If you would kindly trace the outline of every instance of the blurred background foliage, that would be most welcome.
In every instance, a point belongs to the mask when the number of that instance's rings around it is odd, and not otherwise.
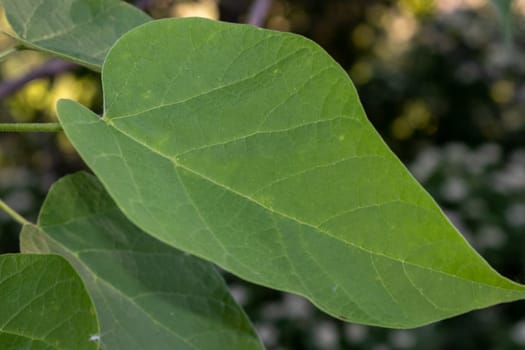
[[[276,30],[294,32],[307,36],[322,46],[346,69],[356,86],[367,114],[387,143],[433,196],[464,235],[497,270],[516,281],[525,282],[525,75],[525,0],[366,0],[273,0],[264,16],[263,26]],[[374,350],[405,349],[525,349],[525,302],[520,302],[471,313],[414,330],[389,330],[339,322],[323,314],[302,298],[255,286],[224,273],[233,294],[246,309],[268,349],[370,349]],[[42,201],[50,185],[61,176],[85,167],[62,133],[54,134],[0,134],[0,197],[30,220],[35,220]],[[9,85],[43,66],[51,58],[41,53],[23,51],[12,55],[0,63],[1,122],[55,122],[55,103],[58,98],[72,98],[99,112],[103,109],[99,75],[81,68],[61,72],[32,81],[20,88],[10,89]],[[198,1],[144,0],[140,4],[154,17],[201,16],[235,22],[249,22],[252,0],[202,0]],[[0,212],[0,253],[17,251],[18,225]],[[7,35],[0,37],[0,50],[14,45]],[[4,19],[0,25],[5,31],[9,30]]]

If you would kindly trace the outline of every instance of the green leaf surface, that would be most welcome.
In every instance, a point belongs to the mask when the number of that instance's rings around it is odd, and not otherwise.
[[[101,324],[100,342],[102,349],[114,350],[173,349],[237,349],[242,350],[263,349],[242,309],[232,299],[222,278],[210,263],[181,252],[145,234],[128,220],[119,210],[94,176],[83,173],[78,173],[59,180],[51,189],[41,211],[37,229],[24,229],[21,238],[22,251],[60,254],[67,258],[80,274],[94,300]]]
[[[296,35],[200,19],[169,19],[146,24],[128,33],[112,48],[103,67],[105,110],[103,119],[73,101],[58,101],[58,115],[65,132],[88,165],[93,169],[124,213],[142,229],[169,244],[216,263],[243,278],[267,286],[304,295],[323,310],[343,320],[397,328],[414,327],[493,304],[523,298],[525,288],[500,276],[465,241],[430,197],[383,142],[365,116],[355,89],[344,70],[315,43]]]
[[[98,332],[98,323],[96,313],[90,298],[80,278],[68,262],[60,256],[50,255],[8,254],[0,256],[0,350],[69,350],[73,349],[84,350],[93,350],[98,349],[98,345],[90,341],[90,336]]]
[[[1,0],[6,16],[19,41],[26,46],[56,55],[99,71],[107,52],[117,39],[131,29],[152,19],[143,12],[129,4],[119,0]]]

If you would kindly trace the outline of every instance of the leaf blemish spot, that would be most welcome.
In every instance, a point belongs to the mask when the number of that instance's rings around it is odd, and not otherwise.
[[[89,341],[92,342],[96,342],[100,341],[100,335],[96,334],[94,334],[89,336]]]

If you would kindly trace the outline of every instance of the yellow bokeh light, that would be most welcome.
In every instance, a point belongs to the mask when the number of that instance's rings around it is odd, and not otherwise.
[[[92,103],[92,101],[97,92],[97,86],[94,80],[86,77],[84,78],[77,78],[73,73],[66,73],[60,75],[55,79],[52,90],[48,92],[48,104],[46,109],[47,115],[56,116],[56,102],[60,99],[65,98],[74,100],[89,107]]]
[[[391,40],[397,43],[405,43],[412,39],[418,29],[418,23],[415,17],[409,13],[395,13],[393,10],[389,15],[385,16],[383,25],[388,36]]]
[[[0,71],[2,75],[2,78],[6,80],[11,79],[15,79],[20,77],[40,66],[45,62],[48,57],[40,52],[28,50],[22,50],[24,51],[19,51],[5,59],[0,66]]]
[[[351,37],[353,45],[361,49],[365,49],[371,46],[374,42],[375,38],[375,34],[373,29],[369,25],[365,24],[360,24],[355,27],[352,33]]]
[[[18,122],[29,122],[33,121],[40,111],[43,115],[44,119],[53,121],[56,120],[56,103],[59,99],[64,98],[73,99],[90,108],[98,92],[98,88],[96,80],[91,77],[83,77],[79,78],[71,73],[64,73],[56,77],[52,84],[49,79],[42,78],[31,81],[23,88],[15,94],[7,99],[8,104],[14,119]]]
[[[515,91],[515,86],[513,82],[508,80],[499,80],[494,83],[490,88],[490,95],[493,100],[494,101],[499,104],[504,104],[509,102],[513,99]]]
[[[23,90],[21,90],[21,94],[28,105],[32,108],[37,110],[41,110],[45,108],[47,104],[47,96],[49,89],[49,81],[46,79],[38,79],[32,81],[25,86]]]
[[[49,83],[47,79],[37,79],[30,82],[22,89],[6,99],[6,101],[13,119],[17,122],[33,122],[37,112],[46,106],[47,102],[47,95],[49,88]]]
[[[357,85],[361,85],[367,83],[373,76],[373,68],[371,64],[365,61],[357,61],[349,70],[349,74],[351,78]]]
[[[173,5],[171,13],[172,17],[197,17],[213,19],[219,19],[219,10],[218,5],[216,0],[201,0],[199,1],[191,2],[187,2],[177,3]]]
[[[402,117],[398,117],[393,121],[392,126],[392,133],[395,138],[400,140],[404,140],[409,138],[413,133],[414,129],[406,119]]]
[[[434,9],[435,5],[435,1],[433,0],[400,0],[400,6],[413,13],[419,16],[420,15],[427,15],[431,13]]]
[[[413,135],[416,130],[424,130],[430,133],[435,132],[435,126],[431,125],[432,119],[432,113],[427,103],[421,100],[415,100],[405,103],[402,114],[395,119],[392,124],[392,132],[395,138],[402,140],[407,139]]]
[[[411,124],[414,129],[425,129],[430,123],[432,115],[429,106],[425,102],[420,100],[416,100],[408,103],[404,109],[404,114],[409,123]]]

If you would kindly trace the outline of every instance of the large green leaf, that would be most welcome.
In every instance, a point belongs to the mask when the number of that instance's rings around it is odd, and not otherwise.
[[[125,214],[145,231],[174,246],[210,260],[248,280],[271,287],[304,295],[325,311],[343,320],[390,327],[414,327],[503,301],[515,300],[525,296],[525,288],[498,275],[469,245],[444,216],[440,209],[386,146],[364,115],[356,91],[346,74],[321,48],[300,36],[200,19],[172,19],[146,24],[128,33],[112,48],[103,67],[105,110],[103,119],[75,102],[63,100],[58,103],[58,113],[65,132],[85,161],[93,169]]]
[[[97,350],[99,345],[91,341],[91,336],[98,333],[98,323],[96,314],[90,298],[80,278],[66,260],[59,256],[49,255],[6,254],[0,256],[0,350],[20,350],[24,349],[39,350]]]
[[[59,180],[51,189],[40,213],[38,228],[28,227],[22,231],[21,242],[23,251],[61,254],[68,259],[80,274],[93,298],[99,316],[101,328],[100,340],[102,349],[116,350],[171,349],[262,349],[260,343],[242,309],[237,306],[230,295],[222,278],[211,264],[181,252],[145,234],[125,218],[94,176],[83,173],[78,173]]]
[[[45,51],[89,67],[99,71],[108,50],[124,33],[137,26],[146,22],[152,18],[136,8],[120,0],[1,0],[8,20],[17,37],[25,46]]]

